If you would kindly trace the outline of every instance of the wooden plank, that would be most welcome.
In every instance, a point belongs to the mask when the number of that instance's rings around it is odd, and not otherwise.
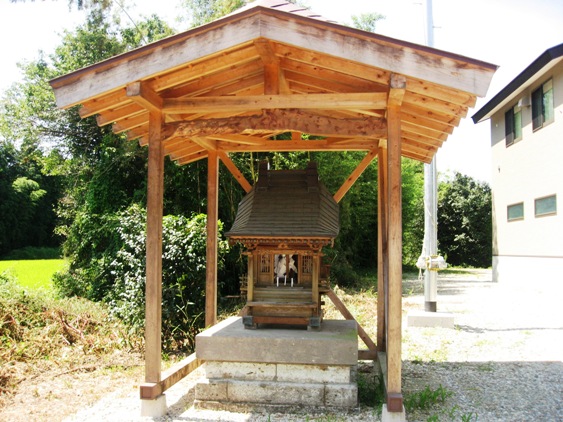
[[[165,137],[182,137],[222,135],[227,134],[239,134],[247,130],[293,131],[326,136],[353,136],[382,137],[386,136],[386,124],[384,120],[375,118],[345,119],[338,119],[321,116],[297,109],[287,110],[266,110],[259,116],[241,116],[219,119],[199,120],[165,125]]]
[[[389,284],[387,291],[387,366],[388,372],[387,393],[388,411],[393,412],[398,412],[402,410],[402,400],[397,400],[397,395],[401,395],[401,362],[402,296],[402,214],[401,191],[401,110],[398,104],[390,104],[388,108],[388,205],[389,212],[388,217],[388,273]],[[391,89],[402,89],[400,82],[398,87],[391,86]],[[397,406],[400,401],[401,407]]]
[[[246,193],[250,192],[252,187],[241,172],[227,154],[227,153],[221,151],[217,153],[219,157],[223,163],[238,182]]]
[[[275,308],[317,308],[317,303],[299,302],[263,302],[253,301],[248,303],[247,301],[246,306],[250,307]]]
[[[105,111],[125,106],[132,101],[127,97],[125,88],[121,88],[102,96],[97,96],[93,98],[89,98],[82,101],[82,106],[79,110],[79,114],[81,118],[86,118]]]
[[[310,320],[308,317],[290,316],[253,316],[254,323],[259,324],[273,324],[296,325],[309,325]]]
[[[219,178],[219,159],[216,151],[209,150],[208,155],[207,199],[207,234],[206,257],[206,283],[205,306],[205,325],[208,327],[215,325],[217,321],[217,262],[218,258],[217,253],[218,223],[218,200]]]
[[[164,100],[163,109],[164,114],[179,114],[220,112],[225,111],[229,112],[265,109],[286,109],[290,108],[309,109],[385,109],[387,102],[387,95],[383,93],[329,93],[325,94],[309,94],[305,95],[293,94],[238,96],[231,97],[227,96],[213,97],[194,97]]]
[[[121,120],[117,123],[112,126],[112,131],[117,134],[143,126],[147,123],[148,119],[148,111],[140,114],[129,117]]]
[[[348,92],[382,92],[387,90],[387,81],[385,84],[363,79],[344,73],[342,67],[338,71],[321,67],[311,63],[307,63],[288,59],[283,59],[280,64],[285,71],[286,78],[291,82],[294,81],[306,84],[319,89],[324,88],[328,88],[337,92],[341,92],[345,90]]]
[[[339,189],[334,195],[333,198],[338,204],[344,196],[351,187],[357,180],[373,160],[377,154],[376,150],[370,150],[366,155]]]
[[[168,152],[172,160],[179,160],[193,155],[199,153],[206,151],[201,146],[197,144],[193,144],[192,142],[186,142],[186,146],[178,146],[169,150],[165,148]]]
[[[105,111],[97,116],[96,119],[98,126],[103,126],[117,122],[124,119],[139,115],[145,113],[146,117],[146,109],[139,105],[135,103],[131,103],[123,107],[112,108],[112,109]]]
[[[213,48],[209,55],[197,57],[195,61],[190,63],[186,62],[175,68],[170,67],[151,82],[153,89],[158,92],[164,91],[168,98],[187,95],[191,92],[182,91],[178,91],[182,85],[190,84],[199,78],[222,74],[223,83],[230,78],[225,78],[225,71],[228,76],[231,69],[241,66],[247,63],[254,62],[259,59],[252,44],[252,40],[241,44],[232,46],[223,51]]]
[[[146,293],[145,338],[145,382],[161,382],[161,344],[162,296],[162,230],[163,208],[164,172],[164,155],[161,132],[162,126],[162,115],[157,112],[149,112],[149,147],[147,193],[147,228],[146,251]]]
[[[176,161],[178,165],[183,165],[187,164],[204,159],[208,158],[208,152],[207,150],[204,150],[197,152],[181,158],[177,160]]]
[[[195,353],[193,353],[167,370],[162,373],[162,380],[157,383],[144,383],[140,385],[140,399],[153,400],[163,393],[182,379],[198,368],[204,361],[197,358]]]
[[[236,84],[245,79],[252,78],[262,73],[263,65],[259,58],[247,62],[247,57],[241,57],[244,61],[238,64],[233,63],[233,65],[227,69],[228,75],[223,71],[202,75],[198,74],[199,67],[204,65],[199,63],[189,68],[179,71],[185,80],[176,82],[171,88],[165,90],[164,93],[167,98],[176,98],[189,95],[192,96],[203,95],[213,89],[228,84]],[[164,80],[163,85],[168,86],[171,82]],[[158,87],[156,80],[152,85]]]
[[[358,360],[371,360],[375,361],[377,358],[377,351],[375,350],[371,350],[367,349],[369,350],[358,350]]]
[[[325,293],[331,300],[335,306],[340,312],[347,320],[352,320],[356,322],[359,336],[369,349],[375,351],[377,348],[376,344],[373,342],[367,333],[354,317],[344,304],[332,289],[329,288]]]

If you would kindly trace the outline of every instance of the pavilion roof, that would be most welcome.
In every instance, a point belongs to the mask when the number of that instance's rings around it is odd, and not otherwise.
[[[392,78],[396,76],[402,81],[401,112],[402,155],[428,163],[476,101],[476,97],[485,95],[496,66],[474,59],[336,24],[284,1],[262,0],[220,19],[57,78],[51,81],[59,107],[66,108],[81,104],[80,115],[84,117],[96,115],[100,125],[112,125],[116,133],[126,133],[129,139],[148,144],[149,111],[160,111],[164,117],[164,152],[179,164],[186,164],[206,157],[210,150],[226,153],[257,151],[297,151],[373,150],[387,139],[386,114]],[[294,132],[292,141],[273,140],[274,134]],[[321,140],[301,139],[300,133],[323,136]]]

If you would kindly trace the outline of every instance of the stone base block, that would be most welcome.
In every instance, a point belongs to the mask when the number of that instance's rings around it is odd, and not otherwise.
[[[453,313],[441,312],[410,311],[409,312],[407,318],[407,325],[410,327],[429,327],[454,328],[454,317]]]
[[[307,383],[349,383],[353,381],[354,374],[350,366],[344,365],[314,365],[292,364],[279,364],[247,362],[222,362],[213,361],[205,363],[204,367],[206,377],[210,379],[234,379],[254,381],[270,381],[293,382],[296,380]]]
[[[357,329],[355,321],[324,321],[318,331],[295,330],[278,328],[245,330],[240,317],[232,317],[197,335],[196,340],[196,356],[204,361],[205,379],[196,385],[195,395],[197,406],[219,408],[247,406],[268,407],[296,406],[313,407],[342,407],[353,408],[358,406],[358,392],[356,376],[358,355],[357,346]]]
[[[166,415],[167,411],[166,396],[163,394],[152,400],[141,400],[141,417],[161,417]]]
[[[258,381],[224,380],[206,380],[196,384],[195,396],[196,400],[202,402],[222,402],[267,405],[304,405],[314,407],[357,407],[357,384],[343,384],[333,383],[329,384],[317,383],[284,382],[272,381],[268,382]]]
[[[407,422],[405,409],[403,408],[402,412],[389,412],[387,409],[387,405],[383,404],[381,419],[382,422]]]

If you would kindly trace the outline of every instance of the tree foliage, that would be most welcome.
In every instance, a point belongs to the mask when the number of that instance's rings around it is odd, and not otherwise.
[[[491,191],[488,184],[479,182],[468,176],[456,172],[453,177],[439,184],[438,219],[438,233],[439,249],[450,265],[459,266],[490,267],[492,258],[492,214]]]
[[[71,263],[69,269],[56,275],[55,286],[61,296],[81,296],[89,299],[108,303],[111,314],[125,321],[134,329],[142,331],[145,320],[146,210],[137,205],[132,205],[121,212],[101,215],[88,212],[78,214],[74,231],[65,244],[65,252]],[[168,347],[176,347],[192,349],[195,333],[203,327],[204,321],[200,316],[204,313],[205,305],[206,215],[195,214],[191,217],[167,215],[163,219],[163,249],[162,298],[163,338]],[[218,251],[219,259],[219,270],[222,270],[224,256],[228,250],[227,242],[221,238],[222,224],[219,223]]]
[[[368,13],[363,13],[359,15],[352,15],[352,26],[358,29],[370,32],[375,32],[377,22],[386,18],[384,15],[374,12]]]

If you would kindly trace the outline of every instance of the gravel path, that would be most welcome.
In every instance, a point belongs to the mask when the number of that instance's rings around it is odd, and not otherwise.
[[[475,270],[440,274],[438,284],[438,312],[453,312],[455,319],[455,329],[406,327],[406,316],[409,310],[423,309],[424,299],[420,282],[411,280],[405,282],[403,348],[403,382],[405,397],[426,388],[437,389],[441,384],[451,395],[443,405],[434,404],[429,410],[416,410],[407,414],[408,421],[427,421],[429,417],[442,421],[563,421],[563,282],[559,280],[530,280],[510,285],[492,284],[490,271]],[[310,410],[299,410],[281,413],[212,411],[194,409],[193,404],[193,387],[201,373],[199,369],[167,391],[168,415],[155,421],[326,421],[379,421],[378,409],[366,408],[344,414],[331,412],[318,414]],[[115,392],[65,420],[69,422],[96,421],[152,421],[152,418],[140,418],[140,402],[137,388]]]

